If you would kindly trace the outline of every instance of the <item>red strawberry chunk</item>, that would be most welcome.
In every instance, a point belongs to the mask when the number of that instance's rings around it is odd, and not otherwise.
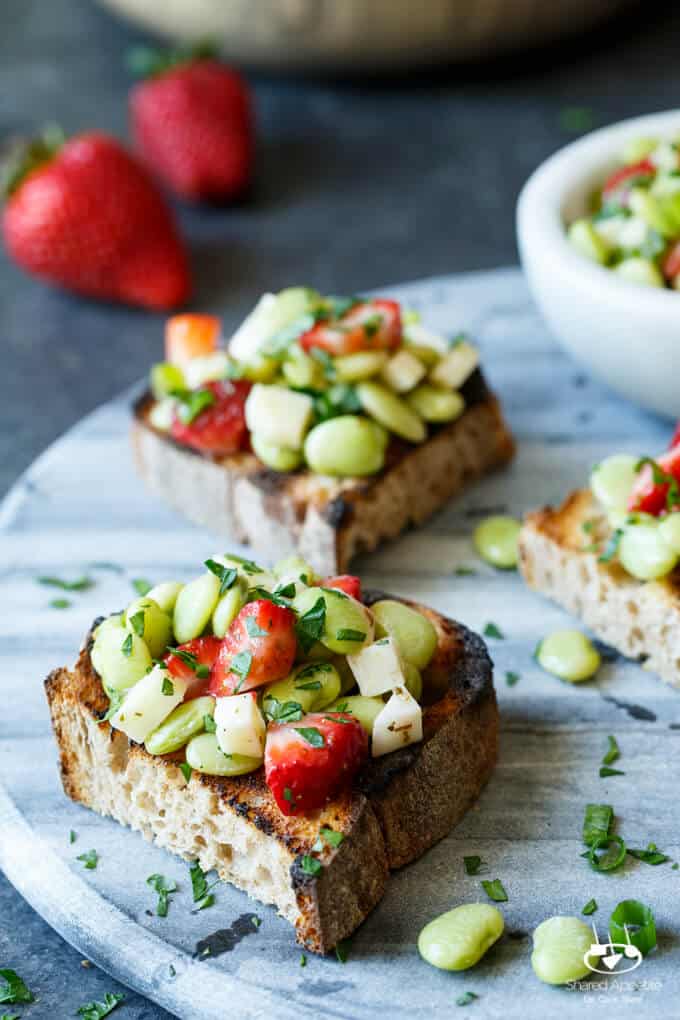
[[[362,602],[361,582],[360,578],[355,575],[345,574],[327,578],[322,583],[322,587],[337,589],[357,600]]]
[[[221,639],[213,636],[205,636],[194,639],[179,646],[174,652],[167,655],[164,660],[172,676],[184,679],[189,683],[185,696],[185,701],[207,694],[212,669],[221,647],[222,643]]]
[[[322,807],[342,789],[349,785],[368,753],[368,737],[360,723],[352,715],[336,712],[307,714],[299,722],[274,724],[268,728],[265,750],[265,773],[266,781],[282,813],[287,815],[314,810]]]
[[[399,345],[402,337],[402,329],[400,305],[394,301],[382,299],[357,303],[338,319],[321,321],[301,336],[299,343],[306,352],[314,348],[320,348],[335,356],[347,355],[361,351],[391,349]]]
[[[635,163],[621,168],[613,173],[605,183],[602,194],[604,200],[611,200],[620,189],[627,188],[634,186],[637,178],[642,177],[653,176],[656,172],[656,167],[648,158]]]
[[[211,677],[210,692],[217,697],[240,693],[285,678],[291,670],[297,650],[295,627],[296,618],[293,610],[264,599],[258,599],[243,607],[231,625],[223,641]]]
[[[657,459],[658,468],[668,477],[668,481],[655,481],[652,465],[646,464],[639,473],[630,498],[628,506],[628,510],[648,513],[657,516],[669,509],[669,497],[673,480],[680,486],[680,446],[676,445]]]
[[[669,445],[669,449],[672,449],[680,445],[680,421],[677,422],[671,441]]]
[[[250,383],[243,381],[207,382],[199,391],[193,391],[193,400],[196,394],[206,393],[206,406],[190,421],[181,420],[190,410],[190,403],[184,400],[176,411],[171,428],[171,435],[177,442],[203,452],[219,455],[232,454],[245,447],[248,441],[248,432],[245,417],[245,402],[250,389]]]

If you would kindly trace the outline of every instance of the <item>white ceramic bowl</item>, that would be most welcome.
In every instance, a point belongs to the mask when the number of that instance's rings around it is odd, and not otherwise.
[[[673,418],[680,418],[680,292],[642,286],[621,279],[617,274],[581,256],[566,239],[565,224],[588,212],[588,198],[616,166],[626,141],[641,136],[663,137],[680,136],[680,110],[626,120],[590,134],[559,151],[538,168],[523,189],[518,202],[517,225],[521,259],[533,296],[555,337],[575,357],[618,392],[643,407]]]

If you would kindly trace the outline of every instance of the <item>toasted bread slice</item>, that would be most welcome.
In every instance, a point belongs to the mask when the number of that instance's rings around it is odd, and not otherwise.
[[[253,454],[246,452],[214,459],[177,444],[148,422],[152,398],[147,394],[135,404],[132,440],[137,468],[150,489],[194,522],[253,546],[254,555],[269,558],[274,547],[282,557],[297,551],[322,577],[344,572],[355,553],[372,550],[384,540],[394,538],[411,524],[420,525],[472,480],[511,460],[515,447],[496,400],[477,369],[461,389],[467,406],[461,418],[446,426],[432,427],[429,440],[417,446],[392,438],[386,466],[378,475],[363,479],[336,479],[318,476],[306,469],[285,475],[264,467]]]
[[[602,562],[592,549],[594,542],[600,549],[610,530],[608,522],[588,489],[571,493],[559,509],[548,508],[528,514],[520,534],[520,571],[529,586],[554,600],[579,618],[602,640],[626,656],[636,660],[673,686],[680,687],[680,571],[676,571],[661,580],[645,582],[635,579],[616,562]]]
[[[424,741],[368,762],[352,788],[312,815],[293,817],[282,816],[264,780],[264,769],[238,778],[211,777],[194,772],[187,782],[179,767],[180,755],[154,756],[100,719],[109,704],[91,661],[88,640],[73,671],[58,668],[46,679],[46,689],[59,751],[63,789],[73,799],[138,830],[146,837],[184,857],[198,860],[204,870],[216,869],[220,877],[275,908],[296,928],[298,941],[312,952],[325,953],[354,931],[384,895],[390,870],[412,861],[451,830],[475,800],[490,775],[496,760],[498,717],[490,659],[480,637],[425,607],[408,603],[427,615],[436,626],[440,644],[424,674],[425,688],[438,697],[423,709]],[[306,874],[301,858],[310,852],[323,825],[345,836],[339,847],[326,846],[321,856],[323,869],[317,877]],[[364,599],[369,605],[384,595],[372,593]]]

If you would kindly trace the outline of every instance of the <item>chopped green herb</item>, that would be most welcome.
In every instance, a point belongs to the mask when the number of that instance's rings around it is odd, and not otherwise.
[[[216,400],[215,394],[209,389],[188,390],[177,390],[172,394],[179,401],[178,414],[181,421],[185,424],[190,424],[205,410],[215,404]]]
[[[361,631],[354,629],[349,628],[345,629],[339,629],[336,633],[336,640],[340,641],[363,642],[366,638],[366,632]]]
[[[142,597],[148,594],[148,593],[153,587],[150,582],[143,578],[136,578],[131,581],[131,584],[134,590]]]
[[[320,422],[326,421],[337,416],[349,414],[355,414],[363,410],[354,386],[348,384],[336,383],[323,392],[314,394],[314,410],[316,419]]]
[[[109,697],[109,706],[105,714],[101,718],[101,722],[109,721],[118,711],[123,703],[125,695],[124,691],[111,690]]]
[[[482,857],[475,855],[468,856],[464,856],[463,860],[466,873],[469,875],[473,876],[478,874],[483,864]]]
[[[133,645],[133,637],[132,633],[128,633],[121,646],[122,654],[126,657],[130,657],[132,653]]]
[[[296,587],[294,582],[290,582],[284,585],[276,585],[274,589],[273,594],[277,595],[282,598],[290,599],[294,598],[296,591]]]
[[[71,829],[69,833],[69,843],[72,844],[76,842],[77,837],[77,833],[73,830]]]
[[[302,668],[296,675],[296,686],[298,686],[297,682],[308,677],[313,676],[320,672],[330,672],[333,670],[333,666],[329,663],[321,662],[313,662]]]
[[[259,929],[262,922],[261,918],[257,915],[251,915],[250,919],[252,924],[255,929]]]
[[[490,899],[496,902],[508,902],[508,896],[500,879],[494,880],[482,880],[481,884]]]
[[[249,602],[260,599],[274,603],[276,605],[290,608],[290,600],[282,597],[269,591],[265,588],[260,586],[255,586],[248,589],[247,600]]]
[[[613,834],[598,837],[590,846],[586,855],[592,867],[598,871],[611,871],[616,869],[624,862],[626,855],[626,846],[624,841],[620,836]]]
[[[336,957],[339,962],[345,964],[349,955],[349,951],[351,947],[351,939],[344,939],[337,943],[335,949]]]
[[[77,1010],[77,1014],[85,1020],[101,1020],[112,1012],[118,1005],[124,1001],[124,995],[119,993],[107,993],[103,1002],[94,1001],[82,1006]]]
[[[239,573],[236,569],[228,567],[211,559],[205,560],[205,566],[220,580],[219,597],[223,596],[235,583]]]
[[[65,591],[76,592],[87,590],[94,586],[94,582],[89,576],[83,576],[75,580],[71,581],[64,580],[55,576],[41,576],[36,579],[41,585],[55,587],[59,588]]]
[[[243,683],[247,677],[251,668],[253,656],[249,651],[243,651],[236,654],[231,660],[229,671],[236,674],[241,678],[233,693],[238,693]]]
[[[344,835],[328,827],[322,827],[319,832],[319,836],[311,849],[315,852],[321,852],[324,848],[324,843],[337,849],[344,840]]]
[[[211,893],[211,889],[217,884],[218,879],[209,887],[205,874],[198,861],[193,861],[190,866],[190,875],[192,887],[192,893],[193,901],[197,906],[197,911],[205,909],[213,905],[215,901],[214,895]]]
[[[145,621],[145,614],[143,610],[141,610],[129,617],[128,621],[134,632],[137,636],[141,638],[144,636]]]
[[[179,766],[180,770],[184,777],[187,784],[191,778],[192,772],[192,767],[186,762],[182,762]]]
[[[209,714],[205,714],[203,717],[203,721],[204,729],[206,733],[216,733],[217,727],[213,716]]]
[[[175,688],[173,682],[166,676],[164,676],[162,681],[161,690],[163,695],[168,696],[173,696],[175,692]]]
[[[300,957],[300,967],[306,967],[307,963],[307,957],[303,952]]]
[[[301,735],[305,741],[315,748],[319,748],[325,746],[325,740],[323,734],[315,727],[295,727],[295,731]]]
[[[351,710],[348,706],[348,701],[343,701],[345,702],[338,703],[335,707],[334,711],[338,713],[343,713],[352,714]]]
[[[294,686],[295,690],[320,690],[322,685],[320,681],[316,680],[312,680],[301,683],[295,683]]]
[[[590,108],[584,107],[570,106],[563,109],[560,113],[560,126],[566,132],[576,134],[582,134],[591,130],[594,125],[594,116],[593,112]]]
[[[586,845],[590,845],[599,839],[608,835],[610,830],[613,818],[613,808],[611,805],[590,803],[585,806],[585,811],[582,834],[583,841]]]
[[[96,869],[99,857],[98,852],[94,849],[87,851],[82,854],[77,856],[77,860],[83,863],[84,868],[90,870]]]
[[[329,381],[334,381],[336,377],[335,363],[331,355],[324,349],[317,347],[313,347],[309,352],[310,356],[319,363],[322,369],[324,377]]]
[[[509,671],[505,673],[506,685],[510,687],[514,686],[520,681],[520,676],[517,672]]]
[[[363,326],[363,330],[367,338],[371,339],[377,334],[383,323],[383,316],[379,314],[374,314],[364,321],[362,325]]]
[[[321,862],[313,856],[307,854],[302,856],[300,863],[300,867],[304,874],[314,877],[318,876],[323,869]]]
[[[324,598],[320,596],[311,608],[297,619],[296,626],[296,634],[303,651],[307,652],[323,633],[326,619],[326,606]]]
[[[292,790],[288,787],[284,787],[283,795],[285,800],[290,804],[294,810],[295,806],[294,796]]]
[[[21,1020],[20,1015],[15,1013],[11,1014],[3,1012],[0,1016],[0,1020]]]
[[[675,477],[663,470],[659,464],[651,458],[645,457],[638,461],[636,465],[636,471],[640,472],[644,466],[649,465],[651,469],[653,480],[655,486],[667,486],[666,501],[666,510],[672,510],[680,504],[680,485]]]
[[[49,605],[50,608],[59,609],[65,609],[69,608],[73,603],[68,599],[62,597],[50,600]]]
[[[649,865],[658,865],[666,862],[671,859],[659,850],[654,843],[650,843],[646,849],[635,849],[629,848],[627,851],[628,855]]]
[[[477,572],[474,568],[464,565],[458,565],[454,570],[454,576],[476,576]]]
[[[263,705],[265,717],[271,722],[292,722],[299,721],[304,714],[302,707],[298,702],[291,701],[281,702],[272,696],[265,698]]]
[[[620,757],[620,750],[616,738],[610,734],[608,737],[608,749],[602,760],[602,765],[610,765]]]
[[[589,534],[593,531],[596,523],[594,520],[587,520],[581,523],[581,528],[584,533]]]
[[[34,1001],[34,996],[28,988],[22,978],[12,969],[0,969],[0,1003],[5,1004],[30,1003]]]
[[[611,561],[617,552],[620,541],[623,535],[623,530],[617,528],[612,533],[607,542],[603,551],[598,558],[599,562],[607,563]]]
[[[616,776],[620,776],[625,775],[625,772],[604,765],[599,768],[599,774],[600,778],[604,778]]]
[[[467,991],[464,993],[455,1000],[456,1006],[460,1007],[467,1006],[480,997],[477,994],[471,991]]]
[[[156,908],[156,914],[160,917],[167,917],[170,900],[170,894],[174,893],[177,889],[177,885],[175,881],[166,879],[163,875],[157,874],[153,874],[147,878],[146,882],[154,889],[158,896],[158,900]]]
[[[485,626],[483,632],[486,637],[498,639],[504,639],[505,635],[497,625],[493,622],[488,622]]]
[[[247,632],[250,637],[253,638],[269,636],[269,631],[266,630],[259,627],[256,621],[253,617],[246,617],[245,623]]]
[[[598,909],[598,905],[595,899],[590,899],[585,905],[582,909],[581,913],[586,916],[590,916]]]
[[[680,867],[680,863],[676,862],[672,864],[672,870],[678,870]]]
[[[264,573],[263,568],[250,559],[242,557],[232,553],[225,554],[225,558],[226,558],[239,564],[246,573],[253,575],[253,574]]]

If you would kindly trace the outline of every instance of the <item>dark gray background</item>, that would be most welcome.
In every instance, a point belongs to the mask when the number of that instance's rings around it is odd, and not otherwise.
[[[195,307],[223,314],[227,325],[236,323],[263,289],[304,282],[337,293],[350,293],[429,275],[495,266],[515,262],[514,203],[523,181],[540,161],[574,135],[564,120],[568,107],[587,107],[594,125],[678,105],[680,16],[671,3],[648,5],[587,37],[497,64],[390,81],[327,82],[254,77],[260,140],[257,180],[252,197],[237,208],[222,210],[177,209],[191,248],[196,279]],[[26,278],[3,258],[0,266],[0,495],[49,442],[91,409],[143,375],[160,351],[163,317],[74,299]],[[126,135],[124,50],[141,34],[126,28],[85,0],[2,0],[0,42],[0,136],[41,126],[47,119],[59,121],[68,133],[93,127]],[[83,1003],[117,987],[104,973],[81,967],[79,954],[64,944],[0,877],[0,966],[18,969],[41,1002],[21,1012],[30,1018],[69,1017]],[[120,1020],[158,1020],[169,1015],[129,993]]]

